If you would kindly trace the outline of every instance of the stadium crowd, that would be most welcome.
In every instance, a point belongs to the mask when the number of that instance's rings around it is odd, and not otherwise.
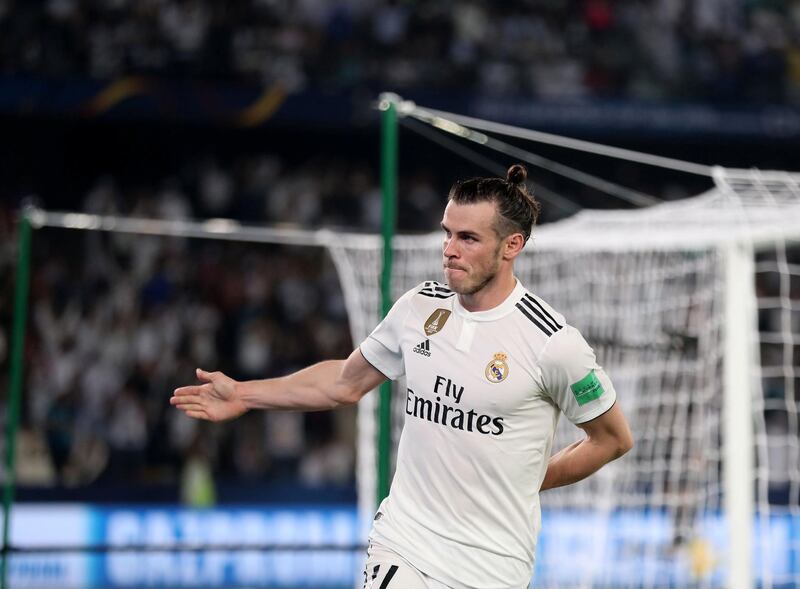
[[[187,502],[208,502],[210,470],[219,481],[285,481],[310,487],[354,484],[354,411],[303,414],[256,412],[228,427],[196,422],[171,409],[167,401],[174,387],[193,381],[195,366],[221,370],[242,379],[284,375],[323,357],[345,357],[353,346],[337,275],[323,248],[264,245],[44,229],[35,233],[32,267],[25,403],[19,451],[20,485],[79,487],[123,482],[131,494],[138,484],[183,485]],[[260,223],[375,229],[381,201],[375,181],[365,167],[332,159],[286,169],[274,155],[246,156],[228,167],[209,157],[192,162],[182,173],[149,186],[124,184],[111,176],[100,177],[83,201],[84,212],[166,219],[229,217]],[[2,224],[5,329],[10,323],[13,266],[12,211],[2,208]],[[423,175],[412,175],[407,185],[411,223],[438,218],[421,212],[420,207],[439,206],[433,189]],[[3,366],[7,366],[6,345],[2,345]]]
[[[554,99],[594,97],[766,102],[796,104],[800,101],[800,8],[798,0],[637,0],[623,3],[610,0],[516,0],[499,3],[487,0],[420,2],[409,0],[239,0],[221,3],[208,0],[0,0],[0,73],[109,79],[129,74],[218,79],[267,85],[278,82],[291,91],[311,86],[337,89],[466,91],[473,94],[522,95]]]
[[[25,404],[18,452],[19,482],[23,487],[125,488],[118,498],[141,499],[140,490],[159,485],[181,490],[185,502],[202,505],[213,501],[215,484],[228,482],[241,489],[262,489],[264,484],[283,482],[294,488],[350,487],[354,484],[355,410],[307,414],[256,412],[226,427],[187,419],[166,403],[173,389],[192,380],[195,367],[218,369],[243,379],[284,375],[321,358],[346,356],[353,346],[338,277],[324,250],[316,247],[240,244],[217,241],[91,233],[46,229],[35,232],[30,295]],[[229,217],[252,223],[310,228],[322,226],[377,231],[381,196],[369,166],[333,156],[311,158],[305,164],[288,166],[280,157],[265,152],[225,162],[209,155],[189,160],[176,174],[150,182],[135,182],[108,175],[98,177],[82,200],[83,212],[166,219]],[[427,171],[412,171],[400,181],[403,203],[400,226],[405,230],[433,230],[443,201],[440,183]],[[0,201],[0,311],[0,366],[7,371],[14,253],[14,212]],[[790,436],[784,404],[785,378],[765,379],[766,426],[776,441]],[[775,504],[791,502],[785,447],[772,444],[770,450],[770,494]],[[757,283],[759,296],[774,299],[783,291],[776,273],[759,273]],[[759,314],[762,333],[780,333],[781,308],[763,308]],[[762,364],[778,371],[784,362],[782,346],[762,344]],[[800,299],[800,281],[792,281],[789,298]],[[795,348],[795,362],[800,361],[800,347]],[[793,247],[791,262],[800,255]]]
[[[732,101],[800,104],[800,0],[629,0],[527,0],[491,1],[315,0],[0,0],[0,76],[113,79],[130,74],[261,85],[280,84],[290,91],[417,90],[503,96],[533,96],[552,100],[608,98]],[[36,234],[32,271],[25,402],[19,448],[20,485],[81,487],[121,480],[134,494],[141,484],[183,485],[186,502],[203,504],[214,500],[209,478],[257,481],[292,480],[311,485],[351,485],[354,472],[353,412],[303,414],[255,413],[228,427],[193,422],[170,410],[167,400],[174,387],[191,380],[195,366],[224,370],[239,379],[283,375],[320,357],[343,357],[352,347],[337,274],[320,249],[46,231]],[[171,219],[226,217],[254,223],[378,230],[380,206],[374,165],[331,156],[288,166],[274,154],[257,154],[228,161],[202,156],[154,181],[139,182],[102,172],[82,199],[85,212]],[[404,170],[399,225],[405,230],[433,230],[441,210],[442,187],[429,172]],[[7,369],[14,255],[14,209],[0,197],[0,366]],[[656,175],[629,176],[626,184],[668,196],[672,189]],[[787,410],[769,409],[765,419],[778,438],[788,437]],[[776,378],[766,396],[782,400],[787,384]],[[773,465],[788,463],[783,447],[771,447]],[[771,329],[778,312],[761,311],[762,329]],[[761,356],[780,366],[783,351],[769,348]]]

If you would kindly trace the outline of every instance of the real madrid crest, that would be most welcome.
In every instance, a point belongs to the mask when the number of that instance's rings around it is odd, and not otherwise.
[[[446,309],[438,308],[427,319],[424,324],[424,331],[426,335],[430,336],[439,332],[443,328],[451,313],[451,311]]]
[[[508,365],[506,361],[507,357],[505,353],[499,352],[494,354],[494,358],[487,364],[485,371],[485,375],[488,380],[493,383],[499,383],[506,379],[509,371]]]

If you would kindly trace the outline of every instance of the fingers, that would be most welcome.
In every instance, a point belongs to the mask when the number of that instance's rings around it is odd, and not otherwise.
[[[204,395],[213,392],[214,388],[214,384],[212,382],[208,382],[201,385],[192,385],[176,388],[172,395],[180,397],[190,395]]]
[[[211,420],[211,419],[204,405],[198,402],[193,402],[189,401],[185,398],[176,398],[174,397],[170,399],[170,403],[190,417],[198,419]]]
[[[179,397],[191,395],[197,395],[201,393],[205,385],[192,385],[178,388],[174,390],[173,397]]]
[[[198,379],[205,382],[203,384],[180,387],[174,390],[173,395],[169,401],[171,405],[184,412],[188,417],[206,420],[213,420],[207,411],[206,404],[208,400],[208,395],[213,392],[214,387],[213,380],[215,376],[222,373],[210,373],[197,367],[196,374]]]
[[[213,376],[218,373],[211,373],[203,370],[197,367],[196,374],[198,379],[203,381],[210,382],[213,380]]]
[[[195,394],[186,393],[182,393],[178,395],[176,390],[176,395],[170,398],[170,405],[181,406],[189,404],[201,404],[203,400],[202,396]]]
[[[184,412],[201,412],[206,413],[206,410],[204,406],[199,404],[183,404],[177,407]]]

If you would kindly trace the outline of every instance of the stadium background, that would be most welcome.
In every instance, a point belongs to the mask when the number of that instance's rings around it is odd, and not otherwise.
[[[379,131],[374,102],[380,91],[394,91],[423,105],[708,164],[797,170],[800,131],[800,3],[780,0],[656,1],[552,0],[505,2],[238,1],[221,4],[200,0],[52,0],[31,2],[0,0],[0,277],[0,359],[7,374],[17,210],[29,202],[45,208],[172,219],[226,217],[256,224],[377,231],[381,220],[378,171]],[[172,388],[192,380],[195,365],[221,369],[238,378],[278,376],[322,358],[345,355],[352,348],[338,277],[322,250],[287,246],[259,247],[44,231],[34,239],[22,428],[19,437],[17,502],[34,515],[59,503],[93,507],[92,520],[115,517],[113,507],[124,506],[135,518],[141,508],[186,506],[287,508],[288,517],[334,518],[355,506],[355,415],[352,409],[334,413],[248,415],[232,427],[190,423],[168,408]],[[484,171],[406,130],[400,136],[399,231],[420,232],[434,230],[451,180]],[[536,152],[668,201],[708,189],[709,180],[543,147]],[[587,208],[624,208],[630,205],[545,171],[530,169],[533,181]],[[544,203],[543,223],[575,212]],[[774,488],[771,499],[778,505],[797,500],[786,489]],[[359,532],[344,525],[346,542],[360,543]],[[180,579],[138,579],[134,582],[184,584]],[[356,557],[317,570],[351,566]]]

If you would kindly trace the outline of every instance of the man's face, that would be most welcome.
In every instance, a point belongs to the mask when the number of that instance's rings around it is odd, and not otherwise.
[[[482,202],[470,204],[457,204],[451,201],[446,206],[441,225],[445,235],[443,245],[443,261],[445,277],[450,288],[458,294],[467,295],[475,294],[493,279],[499,270],[502,258],[501,251],[502,243],[494,229],[496,206],[493,202]]]

